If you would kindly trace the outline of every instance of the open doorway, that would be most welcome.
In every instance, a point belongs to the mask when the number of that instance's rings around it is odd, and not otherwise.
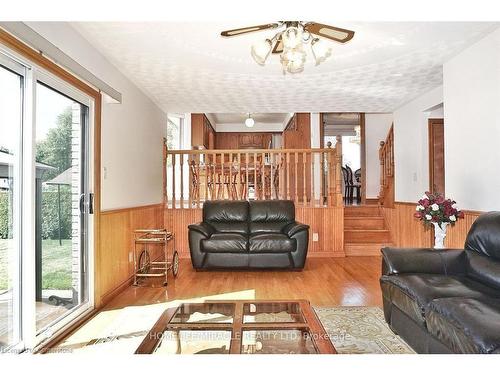
[[[365,128],[364,113],[322,113],[322,126],[321,147],[334,147],[340,139],[342,143],[342,161],[343,189],[344,203],[348,205],[365,203],[365,183],[366,179],[365,154]]]
[[[441,118],[429,118],[428,123],[429,149],[429,191],[432,193],[438,193],[445,194],[445,172],[444,139],[444,120]]]

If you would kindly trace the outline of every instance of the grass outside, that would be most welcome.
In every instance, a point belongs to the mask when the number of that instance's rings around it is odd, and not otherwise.
[[[71,289],[71,275],[72,269],[71,246],[71,240],[62,240],[61,247],[58,240],[42,240],[42,289]],[[0,239],[0,290],[5,290],[8,286],[8,274],[9,254],[8,249],[13,240]]]

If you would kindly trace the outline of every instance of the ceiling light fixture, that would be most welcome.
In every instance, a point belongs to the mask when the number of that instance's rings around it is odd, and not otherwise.
[[[304,23],[300,21],[281,21],[274,23],[223,31],[221,35],[226,37],[230,37],[262,30],[284,27],[284,30],[277,32],[271,39],[267,39],[254,43],[251,48],[251,55],[258,65],[265,65],[270,54],[280,54],[280,60],[284,74],[289,73],[295,74],[303,71],[307,56],[305,47],[309,42],[316,66],[327,60],[332,55],[332,49],[325,40],[318,38],[320,37],[327,38],[337,42],[344,43],[352,39],[354,35],[353,31],[313,22]]]
[[[255,122],[253,118],[252,118],[250,113],[248,113],[248,118],[245,119],[245,126],[249,128],[252,128],[254,126]]]

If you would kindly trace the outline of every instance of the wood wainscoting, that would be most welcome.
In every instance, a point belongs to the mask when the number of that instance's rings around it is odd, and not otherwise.
[[[391,235],[392,243],[397,247],[408,247],[427,248],[433,246],[433,230],[429,228],[425,228],[423,224],[414,218],[416,204],[407,202],[395,202],[393,208],[382,207],[382,211]],[[454,226],[449,226],[447,232],[447,236],[445,240],[445,246],[448,248],[463,248],[466,236],[471,226],[481,212],[464,210],[464,219],[458,220]]]
[[[96,307],[103,305],[130,284],[133,273],[133,261],[132,254],[134,247],[134,241],[133,230],[143,228],[163,228],[163,204],[151,205],[113,210],[102,211],[100,218],[100,257],[95,275],[98,279],[96,283],[100,288],[96,291]],[[151,257],[157,257],[154,252]]]
[[[322,207],[318,208],[302,207],[296,207],[296,217],[297,221],[310,225],[310,233],[308,257],[341,257],[345,256],[343,245],[343,237],[344,233],[343,220],[343,207]],[[200,222],[202,218],[202,210],[198,208],[186,209],[172,209],[166,208],[164,218],[165,228],[174,232],[176,239],[176,247],[181,258],[190,258],[188,238],[188,225],[193,223]],[[313,233],[318,233],[318,241],[313,241]]]

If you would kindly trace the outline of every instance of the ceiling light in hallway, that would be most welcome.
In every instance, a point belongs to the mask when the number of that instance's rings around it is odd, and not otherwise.
[[[253,118],[252,118],[250,113],[249,112],[248,117],[245,121],[245,126],[250,127],[248,128],[252,128],[254,126],[255,122]]]

